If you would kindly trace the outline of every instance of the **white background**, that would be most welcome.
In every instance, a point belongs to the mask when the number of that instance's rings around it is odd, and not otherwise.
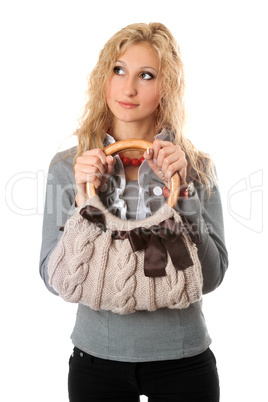
[[[84,104],[87,76],[95,64],[100,50],[109,37],[129,23],[159,21],[167,25],[179,42],[186,69],[189,137],[198,147],[211,154],[217,166],[225,219],[226,238],[230,261],[229,270],[222,285],[213,293],[204,297],[204,310],[210,334],[213,339],[212,348],[217,358],[221,382],[222,402],[268,401],[267,380],[267,260],[266,255],[267,225],[264,221],[265,213],[267,163],[266,159],[268,67],[267,54],[267,14],[265,1],[169,1],[67,1],[13,1],[2,2],[0,11],[1,47],[1,186],[1,226],[3,230],[1,240],[1,284],[1,395],[6,395],[4,401],[53,402],[67,402],[68,360],[72,347],[69,337],[75,320],[76,306],[64,302],[48,292],[39,277],[38,269],[45,181],[49,162],[60,146],[67,147],[73,142],[64,141],[75,129]]]

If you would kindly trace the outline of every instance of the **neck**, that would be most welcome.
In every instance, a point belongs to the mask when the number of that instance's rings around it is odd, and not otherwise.
[[[149,124],[140,124],[136,122],[124,122],[116,121],[111,128],[111,132],[110,133],[114,138],[117,141],[125,139],[129,139],[134,138],[142,139],[153,142],[154,138],[157,133],[156,134],[155,126],[154,122],[150,122]]]

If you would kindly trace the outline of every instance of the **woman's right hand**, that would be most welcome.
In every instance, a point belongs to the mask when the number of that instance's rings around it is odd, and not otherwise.
[[[83,155],[77,158],[76,163],[74,167],[75,175],[76,186],[77,192],[75,202],[76,200],[76,206],[78,207],[85,203],[88,198],[86,188],[86,183],[92,183],[96,189],[100,187],[106,181],[108,176],[112,173],[116,160],[113,156],[106,156],[104,152],[100,149],[96,148],[91,150],[86,151]]]

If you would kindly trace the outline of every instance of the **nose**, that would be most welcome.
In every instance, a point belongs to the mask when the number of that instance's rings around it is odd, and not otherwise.
[[[137,95],[137,88],[136,81],[135,77],[128,76],[125,81],[124,90],[124,94],[127,96],[132,97],[136,95]]]

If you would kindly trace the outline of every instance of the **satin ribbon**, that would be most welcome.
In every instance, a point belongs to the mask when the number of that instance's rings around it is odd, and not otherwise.
[[[183,270],[194,264],[184,243],[182,236],[182,225],[176,222],[172,219],[167,219],[158,225],[147,228],[137,228],[130,231],[113,231],[113,239],[128,239],[134,252],[139,251],[144,249],[144,272],[146,277],[159,277],[167,275],[165,270],[167,263],[168,253],[176,270]]]
[[[105,217],[101,210],[89,205],[87,205],[80,210],[80,214],[81,216],[97,226],[98,227],[103,231],[106,232],[106,228]]]
[[[183,224],[173,221],[175,220],[171,218],[162,222],[158,225],[151,226],[148,229],[143,227],[134,229],[130,231],[119,231],[117,230],[112,232],[112,238],[121,240],[128,239],[134,252],[144,250],[144,272],[146,277],[161,277],[167,275],[165,270],[167,263],[169,254],[172,262],[176,270],[183,270],[193,265],[192,259],[186,247],[182,236],[183,230]],[[105,218],[101,211],[94,207],[91,206],[87,206],[81,209],[80,213],[83,217],[99,227],[104,231],[106,231]]]

